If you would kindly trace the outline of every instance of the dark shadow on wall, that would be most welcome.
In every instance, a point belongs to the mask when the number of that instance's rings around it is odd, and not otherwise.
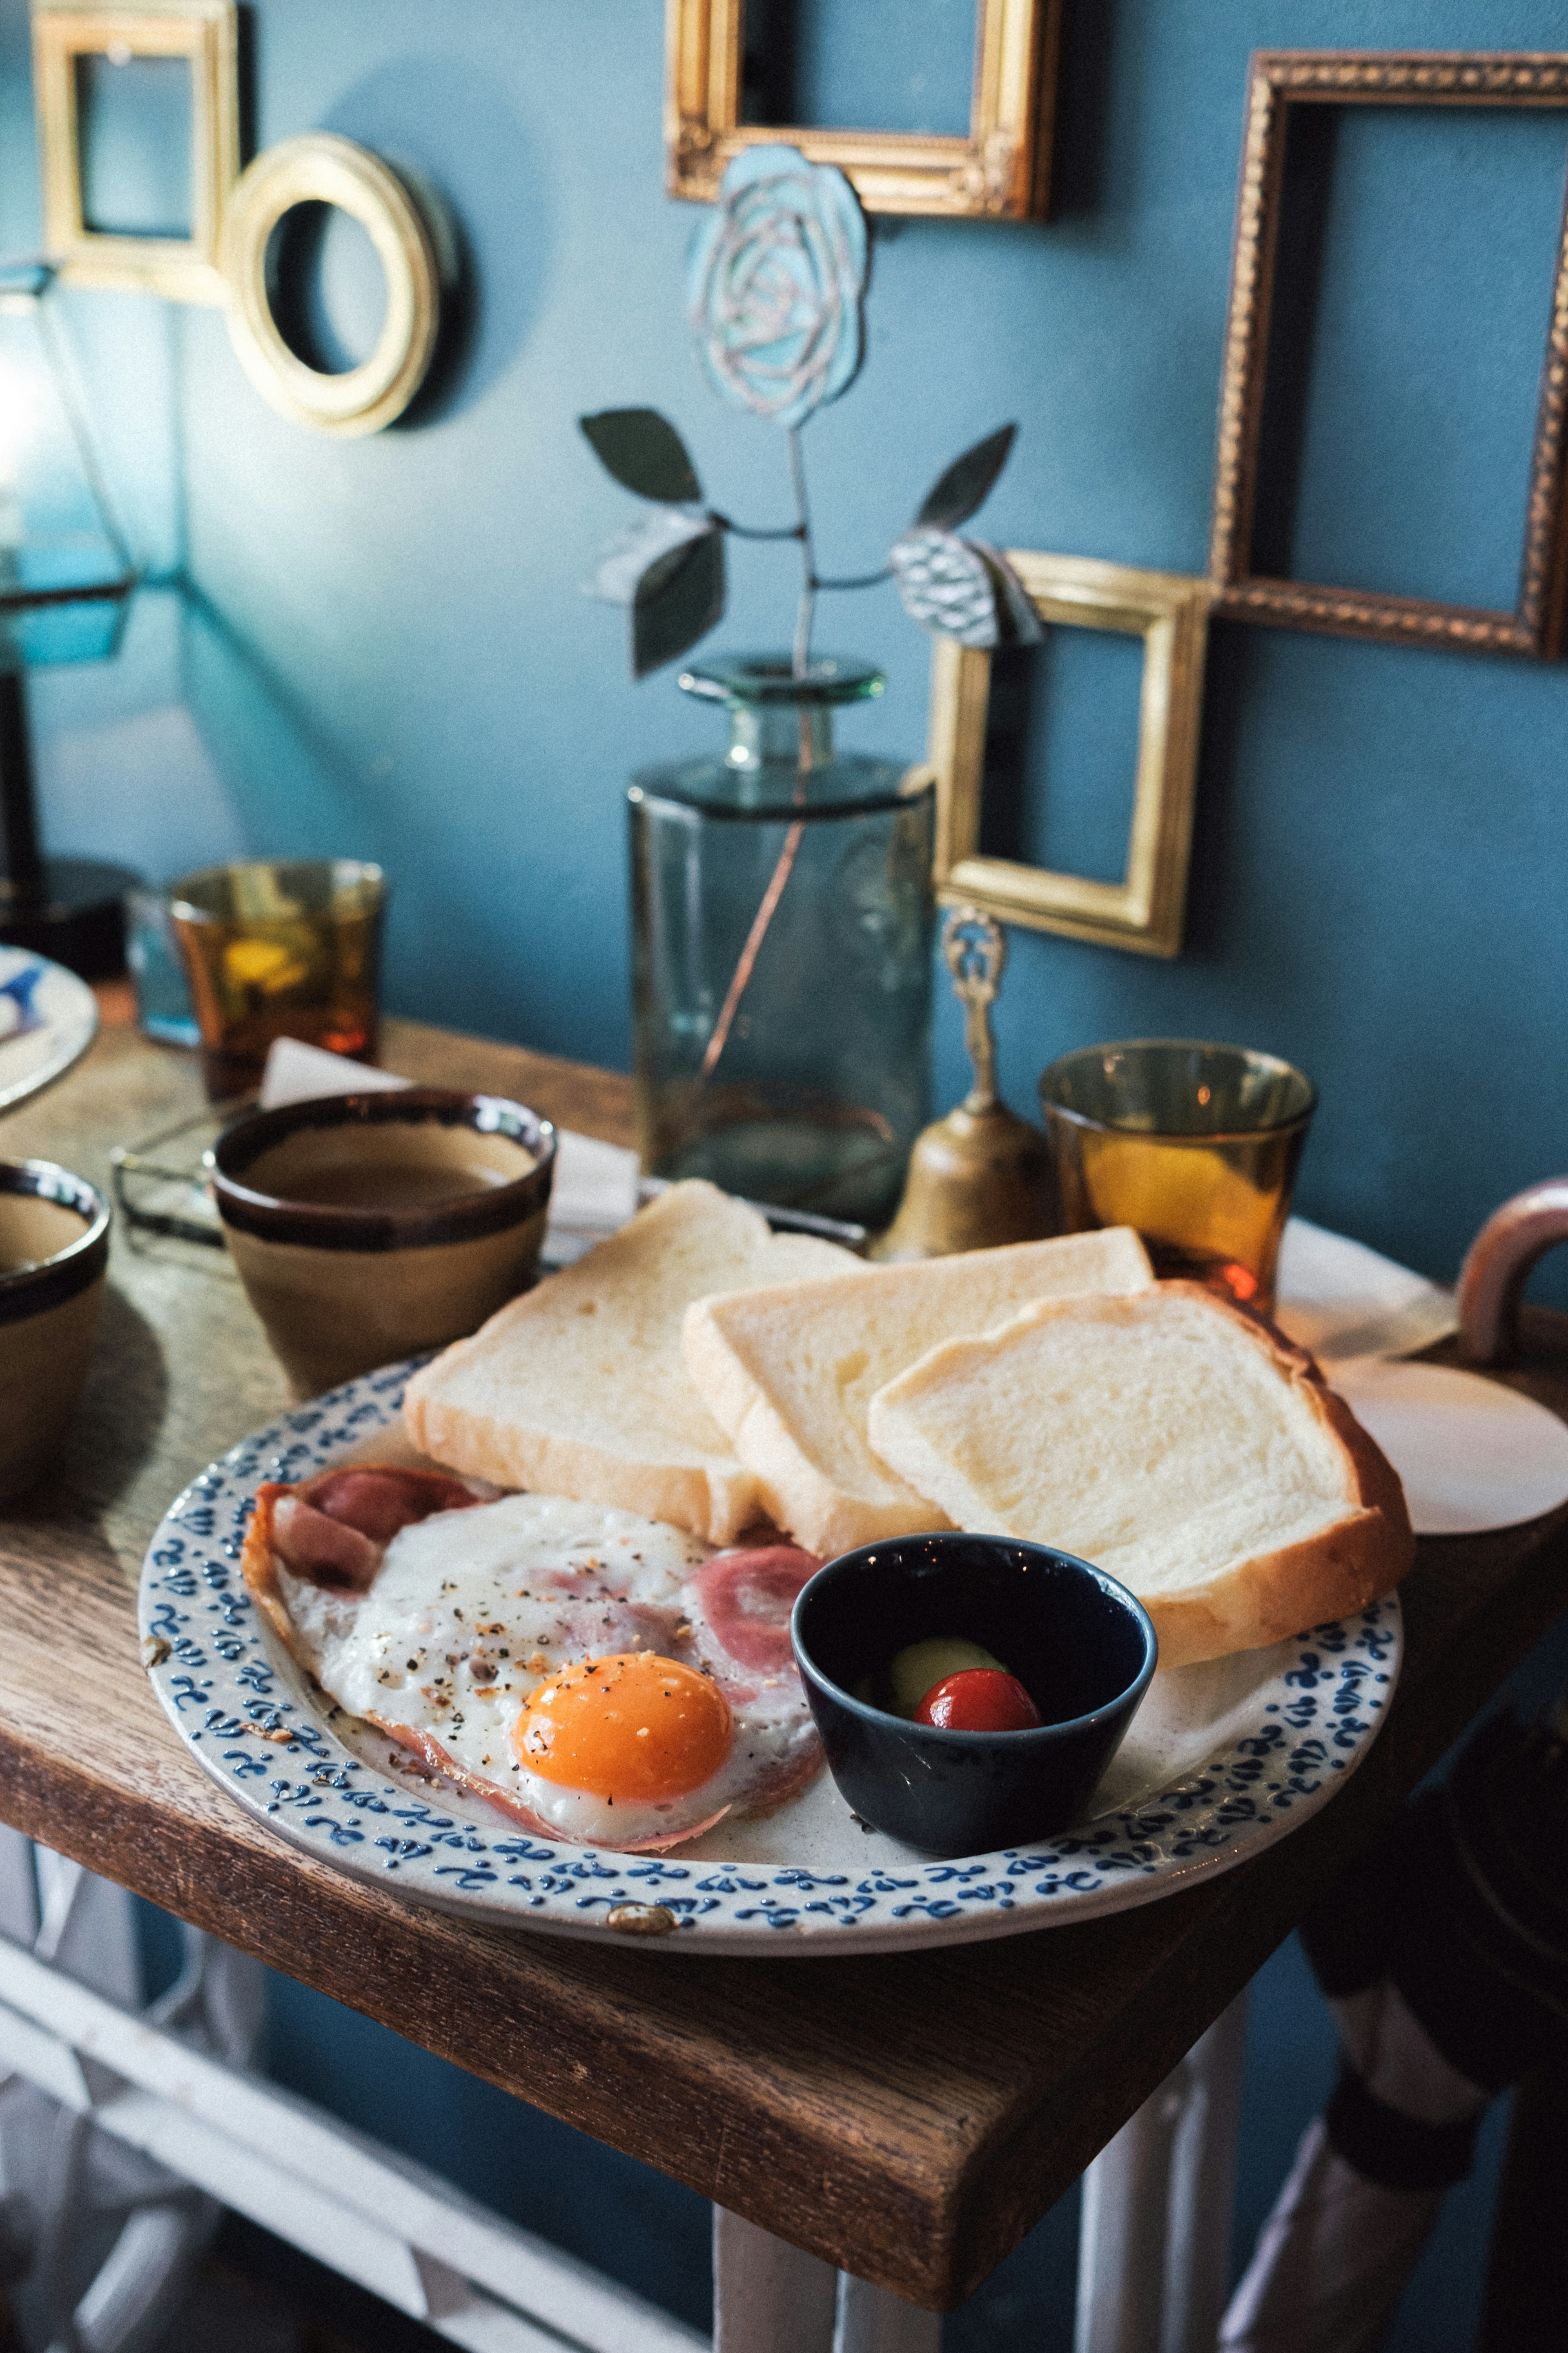
[[[379,812],[372,784],[355,776],[351,763],[311,710],[202,592],[186,585],[183,591],[179,689],[208,753],[231,797],[253,855],[376,855],[371,841]]]
[[[1293,555],[1313,356],[1321,300],[1330,200],[1341,111],[1331,106],[1295,106],[1290,111],[1281,190],[1262,413],[1259,426],[1252,541],[1246,556],[1250,573],[1287,579],[1294,574]]]
[[[1104,156],[1118,28],[1116,0],[1065,0],[1056,111],[1056,138],[1052,172],[1051,218],[1065,219],[1098,212],[1103,194]]]
[[[1216,958],[1223,946],[1230,881],[1228,833],[1236,772],[1240,720],[1250,670],[1249,656],[1255,632],[1247,625],[1213,621],[1209,631],[1184,947],[1184,955],[1195,959]]]
[[[462,412],[501,375],[527,339],[539,303],[552,234],[545,180],[516,118],[479,73],[439,58],[403,58],[378,69],[342,94],[321,127],[359,142],[406,174],[416,195],[433,191],[451,231],[451,284],[444,290],[442,332],[431,373],[399,427],[409,428]]]

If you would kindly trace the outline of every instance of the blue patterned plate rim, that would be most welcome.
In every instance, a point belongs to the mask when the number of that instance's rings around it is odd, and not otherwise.
[[[811,1791],[770,1818],[781,1852],[774,1860],[726,1860],[711,1852],[629,1855],[557,1843],[521,1831],[472,1800],[410,1782],[389,1764],[390,1744],[343,1716],[284,1653],[246,1592],[237,1561],[260,1480],[304,1480],[396,1426],[412,1361],[375,1371],[284,1416],[220,1456],[175,1501],[152,1540],[140,1585],[142,1655],[163,1708],[198,1764],[251,1815],[303,1851],[357,1879],[483,1922],[577,1936],[635,1936],[659,1948],[742,1955],[871,1953],[1004,1936],[1134,1907],[1244,1862],[1311,1816],[1343,1783],[1374,1739],[1397,1681],[1404,1636],[1397,1596],[1278,1647],[1278,1661],[1214,1747],[1162,1788],[1033,1846],[941,1862],[914,1856],[787,1860],[791,1820]]]
[[[99,1008],[91,988],[70,970],[28,950],[0,944],[0,1113],[9,1111],[64,1076],[93,1043],[99,1022]]]

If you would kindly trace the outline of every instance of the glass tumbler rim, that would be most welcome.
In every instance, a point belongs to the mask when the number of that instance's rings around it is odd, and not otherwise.
[[[1040,1075],[1038,1090],[1044,1115],[1060,1118],[1079,1128],[1181,1144],[1241,1143],[1268,1135],[1287,1134],[1308,1125],[1318,1105],[1318,1088],[1303,1071],[1281,1056],[1225,1041],[1194,1038],[1161,1037],[1117,1039],[1077,1049],[1054,1060]],[[1237,1066],[1296,1083],[1297,1096],[1291,1107],[1273,1116],[1213,1127],[1151,1127],[1133,1124],[1063,1102],[1050,1092],[1051,1082],[1076,1065],[1089,1064],[1108,1056],[1154,1051],[1230,1058]]]
[[[228,924],[243,920],[248,928],[263,928],[270,921],[294,921],[297,917],[239,917],[232,911],[201,902],[195,894],[205,886],[209,890],[238,873],[270,871],[281,878],[309,872],[331,876],[331,900],[314,914],[372,914],[384,905],[391,890],[384,869],[374,861],[353,859],[302,857],[221,860],[181,875],[161,894],[174,917],[193,924]]]

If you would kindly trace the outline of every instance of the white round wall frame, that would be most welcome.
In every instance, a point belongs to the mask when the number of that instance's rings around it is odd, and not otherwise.
[[[365,435],[384,428],[405,409],[425,376],[435,349],[439,320],[439,270],[431,235],[402,179],[378,157],[341,135],[318,132],[281,141],[257,157],[238,181],[229,205],[223,241],[228,326],[235,348],[252,382],[269,403],[292,422],[339,437]],[[364,227],[381,263],[386,290],[385,315],[375,348],[362,364],[335,375],[312,368],[291,349],[277,323],[268,290],[267,262],[271,233],[288,212],[305,202],[338,206]]]

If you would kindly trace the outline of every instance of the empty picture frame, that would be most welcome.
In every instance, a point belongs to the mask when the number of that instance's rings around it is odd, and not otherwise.
[[[1218,613],[1254,621],[1395,642],[1554,657],[1562,641],[1565,551],[1563,478],[1565,395],[1568,390],[1568,218],[1558,235],[1552,280],[1540,290],[1547,330],[1527,482],[1520,483],[1524,522],[1517,600],[1511,610],[1449,604],[1434,598],[1310,583],[1255,571],[1263,438],[1289,142],[1293,119],[1301,108],[1568,109],[1568,56],[1500,53],[1402,53],[1289,51],[1257,53],[1251,63],[1221,396],[1210,565]]]
[[[743,124],[741,114],[745,0],[667,0],[665,134],[668,191],[678,197],[714,202],[726,164],[748,145],[790,143],[815,162],[843,169],[869,213],[1023,219],[1044,217],[1047,209],[1062,0],[976,0],[975,55],[968,135]]]
[[[1001,920],[1150,955],[1174,957],[1181,946],[1191,839],[1211,589],[1207,581],[1091,559],[1009,550],[1006,555],[1046,625],[1115,631],[1142,638],[1143,655],[1136,745],[1128,746],[1135,780],[1123,879],[1116,883],[978,854],[993,656],[938,637],[933,645],[929,762],[937,778],[936,881],[943,904],[972,903]]]
[[[35,98],[38,128],[46,250],[68,282],[143,291],[179,301],[222,303],[225,293],[220,264],[225,208],[240,167],[235,0],[164,0],[153,6],[94,5],[87,0],[32,0]],[[92,68],[126,69],[141,59],[184,64],[188,71],[190,150],[187,235],[93,226],[86,195],[89,158],[84,152],[82,99]]]

